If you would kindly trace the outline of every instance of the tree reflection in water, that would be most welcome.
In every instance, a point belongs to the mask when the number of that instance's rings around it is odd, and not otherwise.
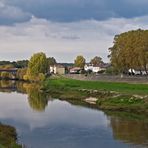
[[[3,92],[7,92],[10,93],[8,92],[16,91],[16,85],[15,81],[10,81],[0,80],[0,91]]]
[[[40,87],[39,84],[33,83],[32,84],[30,83],[19,82],[11,81],[0,81],[0,91],[3,92],[9,92],[16,91],[23,94],[27,94],[28,96],[28,101],[31,108],[36,111],[40,111],[40,112],[45,110],[45,109],[48,104],[48,98],[51,98],[45,93],[40,91]]]
[[[144,145],[148,146],[148,122],[143,121],[139,120],[127,120],[126,118],[122,119],[124,118],[111,117],[110,120],[111,127],[113,131],[113,135],[115,139],[123,141],[127,143],[135,144],[137,145],[146,144]]]
[[[36,111],[40,111],[40,112],[45,110],[45,109],[48,104],[48,98],[47,94],[41,91],[40,92],[40,88],[39,85],[35,84],[25,84],[24,86],[26,89],[26,91],[28,95],[28,101],[31,108]]]

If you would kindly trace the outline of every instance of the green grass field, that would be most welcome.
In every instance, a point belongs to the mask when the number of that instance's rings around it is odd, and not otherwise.
[[[147,95],[148,93],[148,85],[146,84],[132,84],[124,83],[108,82],[91,81],[83,81],[70,79],[62,78],[58,78],[56,79],[47,79],[45,83],[45,87],[48,88],[52,87],[72,89],[86,89],[99,90],[114,91],[127,94],[136,94]]]

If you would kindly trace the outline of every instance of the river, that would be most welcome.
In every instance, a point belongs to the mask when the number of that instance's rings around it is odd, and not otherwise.
[[[51,94],[46,94],[37,90],[37,85],[32,86],[29,84],[25,84],[21,83],[0,81],[0,122],[15,127],[18,135],[18,142],[24,144],[28,148],[124,148],[129,147],[144,148],[148,147],[148,121],[144,119],[138,119],[115,115],[106,113],[102,111],[86,106],[79,104],[72,104],[66,101],[60,100],[57,98],[52,98]]]

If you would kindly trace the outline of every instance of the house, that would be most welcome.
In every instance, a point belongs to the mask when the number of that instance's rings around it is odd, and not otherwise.
[[[97,73],[101,71],[105,71],[107,67],[107,64],[103,63],[99,63],[101,64],[95,66],[92,64],[87,64],[84,66],[84,70],[87,71],[91,71],[95,73]]]
[[[69,72],[71,73],[69,74],[76,74],[81,73],[79,72],[83,69],[79,67],[74,67],[72,68],[71,68]]]
[[[60,64],[55,64],[57,65],[50,66],[50,73],[63,75],[64,74],[66,73],[65,68],[64,66]]]
[[[84,66],[84,70],[87,71],[93,71],[93,65],[91,64],[87,64]]]

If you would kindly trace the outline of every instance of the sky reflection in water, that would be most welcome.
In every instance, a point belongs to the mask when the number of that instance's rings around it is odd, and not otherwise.
[[[46,106],[45,111],[36,111],[30,107],[28,102],[29,100],[27,94],[21,94],[14,92],[12,93],[0,93],[0,121],[7,124],[14,126],[17,130],[19,139],[19,141],[32,148],[41,148],[39,147],[47,148],[51,147],[52,148],[83,148],[83,147],[87,148],[94,147],[92,148],[105,147],[129,147],[129,145],[122,142],[132,143],[136,141],[133,136],[130,140],[130,130],[124,130],[131,126],[132,122],[121,122],[122,120],[111,118],[106,116],[103,112],[96,110],[83,107],[79,106],[72,105],[65,101],[56,100],[52,100],[52,99],[48,101],[48,106]],[[147,132],[144,134],[145,138],[145,143],[148,142],[146,139],[148,136]],[[143,126],[141,123],[139,126]],[[143,128],[142,128],[138,130],[143,130]],[[140,143],[136,143],[137,146]],[[131,132],[133,133],[134,128]],[[122,132],[126,131],[127,133]],[[120,139],[118,140],[114,139]]]

